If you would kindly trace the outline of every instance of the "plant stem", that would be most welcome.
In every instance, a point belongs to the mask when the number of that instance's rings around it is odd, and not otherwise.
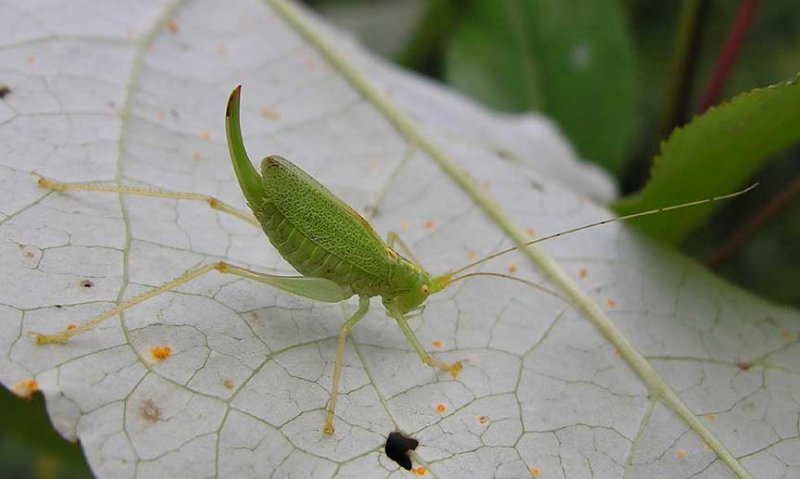
[[[685,0],[682,4],[678,22],[678,27],[664,108],[660,130],[660,139],[666,139],[674,127],[688,120],[687,116],[689,100],[695,79],[696,66],[703,35],[707,21],[709,4],[709,0]]]
[[[725,44],[713,71],[705,92],[698,108],[698,113],[702,113],[715,104],[735,62],[744,39],[745,35],[751,24],[758,4],[758,0],[742,0],[738,13]]]

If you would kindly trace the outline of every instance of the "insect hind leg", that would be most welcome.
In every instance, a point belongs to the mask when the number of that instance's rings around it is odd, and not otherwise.
[[[64,343],[73,337],[86,331],[136,305],[153,298],[161,294],[175,289],[211,271],[215,270],[221,273],[232,274],[249,279],[261,282],[293,294],[324,302],[338,302],[352,296],[352,292],[341,287],[329,280],[299,276],[276,276],[258,272],[236,266],[229,263],[220,261],[195,268],[168,282],[159,287],[147,291],[104,312],[80,325],[62,332],[48,335],[34,332],[28,334],[35,336],[37,344]]]
[[[252,214],[238,209],[214,197],[205,194],[175,192],[145,187],[127,186],[104,183],[68,183],[55,181],[34,173],[38,178],[37,183],[39,187],[61,192],[76,191],[99,192],[105,192],[162,198],[180,199],[206,202],[210,208],[230,215],[260,228],[259,224]]]

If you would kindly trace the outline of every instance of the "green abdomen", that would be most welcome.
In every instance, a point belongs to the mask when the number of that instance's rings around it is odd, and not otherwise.
[[[269,239],[282,256],[299,272],[305,276],[326,278],[344,286],[348,286],[357,294],[375,295],[380,293],[389,275],[389,268],[385,246],[366,222],[346,204],[311,177],[283,158],[272,156],[263,161],[261,167],[265,197],[255,213]]]

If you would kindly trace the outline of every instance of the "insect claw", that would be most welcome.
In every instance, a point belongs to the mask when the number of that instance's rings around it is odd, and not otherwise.
[[[35,338],[37,344],[40,345],[63,343],[65,343],[70,337],[62,333],[58,334],[48,335],[40,333],[34,332],[27,332],[27,335]]]
[[[453,379],[456,379],[460,373],[463,368],[463,363],[468,361],[469,360],[463,359],[457,361],[451,365],[448,371]]]

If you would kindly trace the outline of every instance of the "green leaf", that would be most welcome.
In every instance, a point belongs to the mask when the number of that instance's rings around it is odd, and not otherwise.
[[[26,399],[21,399],[0,386],[0,423],[2,427],[0,434],[0,465],[7,471],[11,464],[18,464],[23,461],[47,461],[56,472],[68,470],[69,475],[63,477],[90,477],[86,462],[78,443],[70,443],[53,430],[48,419],[43,395],[37,393]],[[17,450],[13,458],[8,454]]]
[[[582,156],[611,170],[618,170],[625,161],[633,128],[634,74],[634,51],[618,2],[586,0],[567,2],[556,0],[516,0],[499,2],[474,2],[453,36],[446,51],[446,79],[457,88],[493,107],[511,111],[535,110],[553,116]]]
[[[676,129],[662,145],[660,153],[655,159],[650,179],[642,191],[617,203],[614,208],[620,215],[732,192],[744,185],[771,155],[800,141],[800,76],[781,84],[751,91],[737,96],[729,102],[713,108],[686,125]],[[706,218],[720,204],[711,204],[701,207],[681,210],[635,221],[636,227],[664,241],[677,243]]]

